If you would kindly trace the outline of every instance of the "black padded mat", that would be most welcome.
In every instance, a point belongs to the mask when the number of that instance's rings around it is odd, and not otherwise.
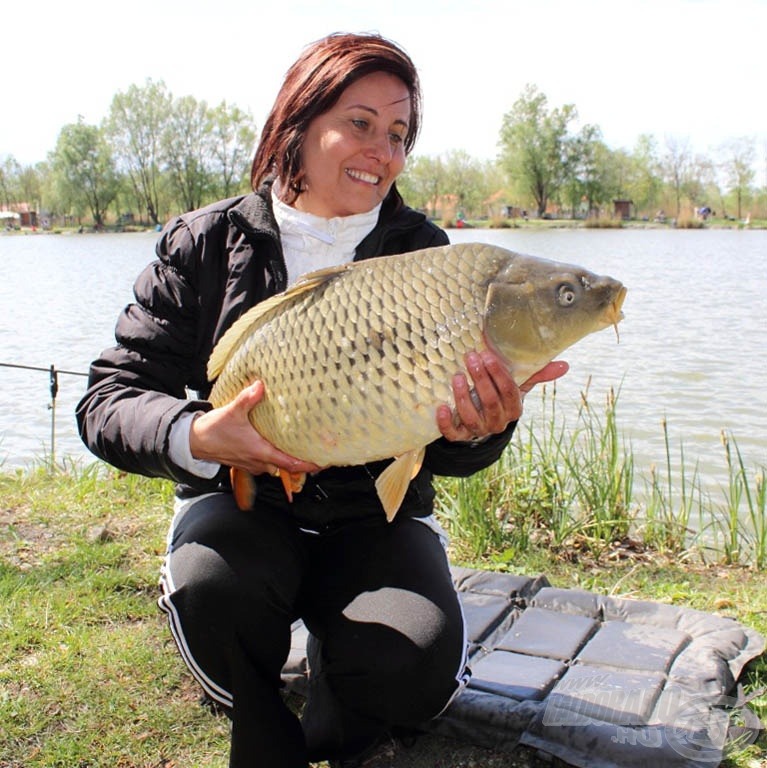
[[[738,722],[750,725],[749,737],[760,724],[737,697],[737,681],[745,664],[765,651],[764,637],[731,619],[696,610],[652,602],[611,597],[578,590],[553,588],[545,577],[527,577],[453,567],[453,576],[464,610],[469,640],[471,681],[440,717],[424,725],[424,730],[504,752],[523,743],[581,768],[688,768],[719,765],[724,753],[735,709]],[[289,688],[303,695],[306,682],[306,629],[299,622],[293,630],[293,649],[282,675]]]

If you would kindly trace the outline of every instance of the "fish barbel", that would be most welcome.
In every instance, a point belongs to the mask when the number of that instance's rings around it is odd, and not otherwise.
[[[389,521],[395,516],[412,477],[419,471],[426,445],[439,437],[435,411],[442,402],[454,407],[452,380],[454,373],[465,372],[465,353],[489,348],[502,357],[519,385],[585,335],[620,322],[626,290],[619,281],[570,265],[516,253],[491,245],[467,242],[356,262],[307,274],[288,290],[256,305],[235,322],[218,343],[208,362],[208,377],[215,382],[209,398],[215,408],[228,403],[257,379],[265,384],[265,396],[249,413],[250,422],[262,436],[286,453],[321,466],[356,465],[387,458],[395,459],[376,480],[377,491]],[[237,501],[244,509],[251,505],[234,482]],[[285,475],[286,491],[291,498],[291,487]]]

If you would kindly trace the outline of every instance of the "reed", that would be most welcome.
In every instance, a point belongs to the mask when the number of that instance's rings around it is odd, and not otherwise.
[[[705,520],[706,503],[700,488],[698,464],[692,469],[692,476],[688,473],[684,445],[680,443],[678,473],[674,470],[667,421],[664,417],[661,422],[665,449],[665,460],[661,474],[655,465],[650,466],[649,479],[645,479],[644,516],[641,526],[641,537],[646,544],[662,552],[680,552],[692,546],[696,540],[696,533],[691,527],[691,519],[697,507],[699,520]]]
[[[728,470],[728,484],[723,493],[724,499],[715,518],[723,534],[723,551],[727,562],[737,563],[741,561],[744,548],[746,559],[756,567],[761,569],[767,566],[767,525],[765,479],[765,467],[757,468],[753,473],[753,477],[746,466],[736,440],[727,431],[722,431],[721,438]]]
[[[540,387],[542,416],[526,418],[519,426],[510,445],[497,464],[467,479],[438,478],[437,513],[448,531],[456,557],[508,563],[519,554],[541,549],[587,549],[597,555],[628,539],[660,553],[764,569],[767,565],[767,533],[765,467],[748,470],[734,436],[722,434],[728,482],[719,499],[704,490],[697,463],[690,468],[683,443],[679,447],[678,460],[671,446],[667,422],[661,421],[666,456],[661,470],[651,465],[648,474],[637,472],[631,446],[620,431],[617,410],[619,395],[611,389],[601,407],[591,402],[588,382],[575,413],[575,424],[570,428],[558,404],[555,385]]]
[[[613,388],[608,392],[602,414],[589,404],[588,386],[582,394],[577,416],[577,425],[569,443],[559,443],[560,459],[574,483],[577,515],[588,518],[590,534],[598,541],[605,543],[626,537],[630,533],[631,515],[629,507],[633,494],[634,464],[632,455],[623,443],[618,430],[615,409],[617,397]]]

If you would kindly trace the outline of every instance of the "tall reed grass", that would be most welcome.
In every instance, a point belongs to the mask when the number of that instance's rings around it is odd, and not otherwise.
[[[648,474],[637,472],[631,446],[619,430],[617,408],[619,397],[612,389],[601,404],[592,403],[587,383],[570,425],[560,409],[554,385],[541,387],[542,408],[541,417],[526,417],[498,463],[469,478],[439,478],[437,510],[459,556],[472,560],[481,558],[503,564],[534,548],[585,548],[597,554],[627,539],[655,551],[764,569],[767,565],[767,535],[765,467],[747,468],[733,435],[722,434],[728,482],[719,499],[704,490],[697,463],[690,467],[682,445],[677,458],[671,448],[666,420],[661,423],[665,446],[664,467],[650,467]]]

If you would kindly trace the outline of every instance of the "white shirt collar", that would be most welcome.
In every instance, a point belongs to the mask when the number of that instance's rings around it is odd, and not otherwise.
[[[290,285],[302,274],[353,260],[357,246],[374,228],[378,219],[381,203],[369,212],[341,217],[325,218],[298,210],[284,203],[279,197],[276,181],[272,189],[272,205],[275,218],[279,227]]]

